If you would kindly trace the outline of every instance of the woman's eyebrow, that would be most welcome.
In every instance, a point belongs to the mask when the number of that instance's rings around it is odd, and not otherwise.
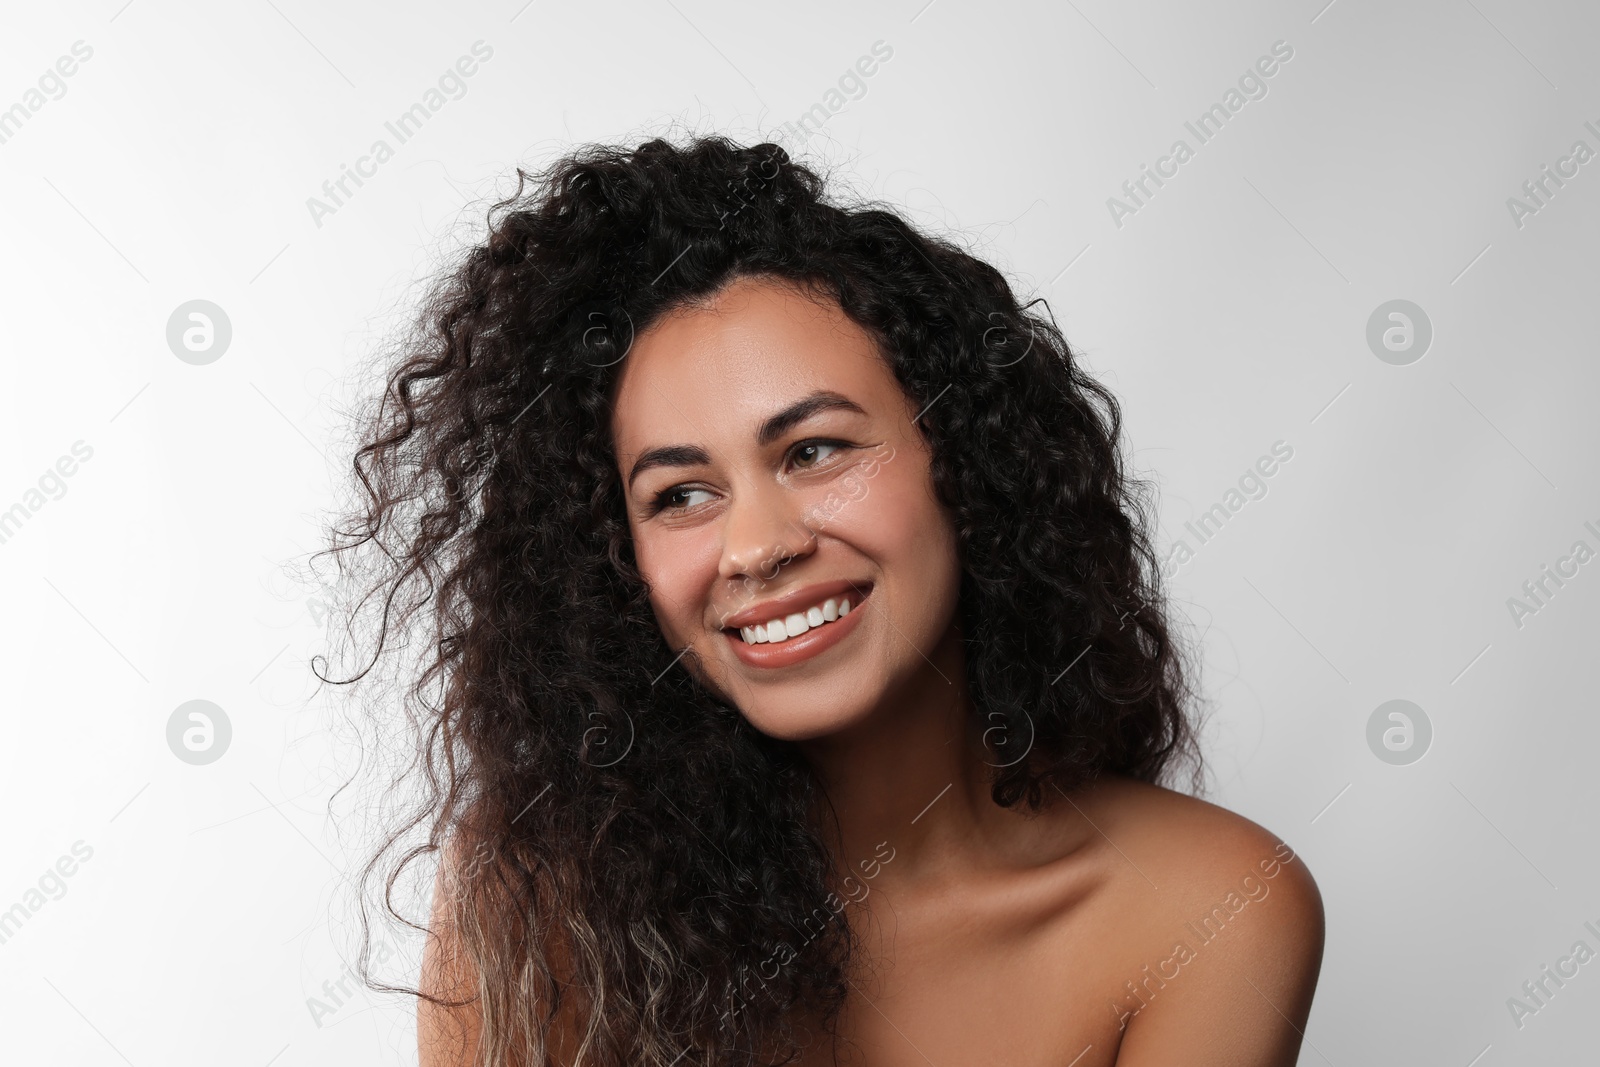
[[[690,445],[669,445],[650,449],[641,454],[633,464],[628,477],[628,484],[630,488],[637,477],[649,469],[660,467],[702,465],[711,463],[711,457],[702,447]]]
[[[757,436],[758,442],[764,446],[770,444],[794,426],[819,413],[828,410],[849,410],[865,416],[865,410],[841,394],[825,390],[819,390],[792,404],[766,419],[760,426]]]
[[[846,410],[865,415],[865,410],[842,394],[825,390],[819,390],[791,404],[764,420],[758,430],[757,439],[762,446],[768,445],[792,428],[819,413],[829,410]],[[639,475],[652,468],[671,466],[688,466],[709,464],[712,458],[703,448],[693,445],[669,445],[648,449],[639,456],[631,467],[628,478],[630,488]]]

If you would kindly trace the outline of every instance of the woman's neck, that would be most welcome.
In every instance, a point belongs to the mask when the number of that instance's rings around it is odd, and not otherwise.
[[[799,743],[827,793],[817,815],[839,870],[860,880],[867,871],[898,885],[969,869],[981,849],[994,843],[993,826],[1015,816],[994,804],[989,794],[988,767],[979,730],[973,722],[960,634],[953,626],[927,658],[926,666],[867,719],[849,730]],[[892,863],[881,863],[892,848]]]

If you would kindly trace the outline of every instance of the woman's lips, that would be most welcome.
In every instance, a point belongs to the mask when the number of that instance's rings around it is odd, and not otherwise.
[[[850,597],[853,603],[865,598],[871,591],[873,582],[863,579],[840,578],[811,584],[795,588],[784,594],[724,615],[718,621],[723,629],[736,629],[759,623],[764,624],[774,618],[781,619],[795,612],[804,612],[811,607],[822,605],[827,598]]]
[[[836,621],[813,627],[799,636],[774,643],[751,644],[746,642],[737,629],[723,630],[724,636],[732,644],[735,655],[748,666],[771,669],[783,667],[815,657],[840,642],[855,629],[865,608],[866,596],[860,593],[850,593],[851,610]],[[870,586],[865,593],[870,595]]]

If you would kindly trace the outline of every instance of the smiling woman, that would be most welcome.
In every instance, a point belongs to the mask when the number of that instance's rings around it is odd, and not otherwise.
[[[914,423],[917,412],[867,333],[823,297],[786,281],[743,275],[707,298],[668,315],[637,339],[613,389],[612,432],[620,467],[630,471],[626,492],[632,548],[664,637],[707,689],[738,709],[763,735],[790,741],[835,734],[867,719],[890,696],[905,702],[908,686],[924,689],[915,702],[949,702],[935,666],[957,670],[959,636],[951,626],[961,585],[954,525],[932,489],[929,449]],[[863,498],[825,512],[830,492],[870,460],[878,466]]]
[[[879,207],[838,205],[782,148],[707,140],[578,151],[495,209],[487,238],[440,282],[373,412],[355,464],[364,501],[332,551],[371,564],[378,645],[424,611],[433,653],[411,688],[425,848],[402,851],[384,886],[421,855],[441,857],[419,989],[419,1044],[423,1065],[965,1063],[1143,1067],[1164,1062],[1280,1067],[1293,1063],[1320,966],[1323,916],[1315,883],[1270,832],[1164,784],[1185,764],[1201,783],[1189,682],[1164,609],[1142,486],[1124,472],[1117,401],[1084,370],[1051,321],[1021,304],[995,269]],[[1277,882],[1197,950],[1189,925],[1269,861]],[[1149,961],[1183,960],[1181,982],[1149,972]],[[380,875],[398,836],[364,870]]]

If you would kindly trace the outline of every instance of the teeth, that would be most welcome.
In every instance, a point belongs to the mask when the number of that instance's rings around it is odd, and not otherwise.
[[[822,604],[811,607],[800,613],[795,613],[760,624],[740,628],[740,633],[746,644],[756,644],[781,642],[848,615],[851,609],[851,603],[848,597],[826,599]]]

